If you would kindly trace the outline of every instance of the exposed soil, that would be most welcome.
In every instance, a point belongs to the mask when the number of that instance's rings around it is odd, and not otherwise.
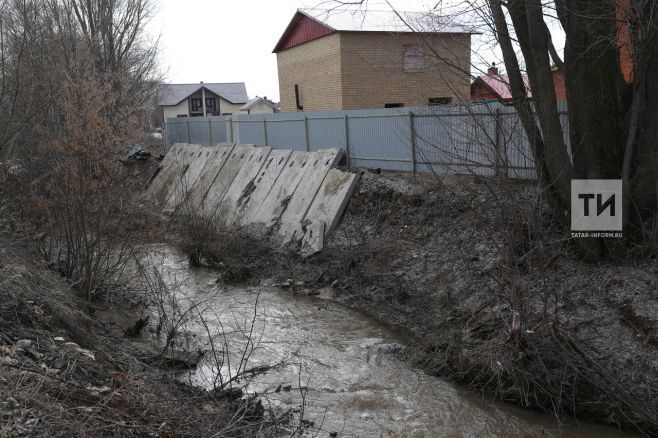
[[[206,224],[186,224],[168,232],[193,233],[180,239],[194,263],[215,265],[223,282],[274,283],[300,294],[324,294],[410,333],[416,344],[406,352],[407,359],[437,375],[451,378],[466,386],[523,406],[637,430],[649,435],[658,435],[658,300],[655,246],[638,247],[631,255],[593,265],[580,261],[554,211],[538,201],[530,187],[491,187],[487,180],[460,179],[439,184],[432,177],[364,174],[337,230],[321,253],[304,260],[291,248],[280,248],[232,229],[209,236]],[[139,318],[142,305],[117,292],[109,302],[88,304],[71,291],[71,286],[50,270],[34,250],[35,244],[0,222],[0,418],[0,435],[85,436],[203,435],[227,428],[238,407],[221,395],[179,384],[153,360],[148,344],[124,336]],[[126,223],[126,229],[145,240],[162,240],[155,218],[145,215]],[[513,312],[519,312],[519,329],[512,330]],[[27,349],[18,346],[21,340],[32,341]]]
[[[437,375],[451,378],[468,387],[523,406],[619,426],[652,435],[658,434],[658,292],[656,287],[658,268],[654,250],[648,246],[617,260],[594,264],[579,261],[567,230],[560,228],[552,210],[543,204],[535,209],[536,198],[530,186],[490,187],[491,182],[466,178],[438,183],[433,177],[415,178],[409,176],[364,174],[335,235],[328,240],[324,252],[305,260],[290,252],[246,239],[236,246],[227,232],[220,244],[215,243],[212,259],[228,274],[223,280],[263,281],[293,288],[298,293],[327,294],[396,327],[409,330],[417,342],[407,358]],[[519,330],[512,330],[513,310],[520,312]],[[540,211],[537,217],[524,216],[526,211]]]
[[[259,399],[252,395],[244,395],[241,388],[232,386],[211,391],[181,383],[180,373],[196,366],[202,351],[184,351],[183,343],[176,342],[185,333],[174,333],[174,345],[163,350],[163,338],[147,320],[157,302],[135,268],[117,274],[89,301],[78,287],[61,275],[60,264],[55,261],[43,216],[35,215],[31,208],[33,201],[20,174],[10,174],[0,180],[0,436],[87,437],[253,436],[273,434],[280,425],[268,418]],[[138,203],[142,188],[147,186],[158,163],[147,154],[123,160],[127,170],[126,215],[121,218],[120,237],[135,246],[135,253],[124,253],[121,257],[141,257],[140,248],[166,240],[168,224],[158,212]]]
[[[183,384],[175,378],[173,365],[193,365],[191,361],[181,361],[181,353],[172,364],[173,353],[162,358],[155,344],[146,336],[131,337],[145,305],[136,298],[141,295],[139,290],[113,291],[109,299],[90,303],[82,299],[71,285],[51,270],[35,250],[35,242],[9,226],[0,232],[0,437],[11,436],[75,437],[210,436],[218,433],[224,436],[251,436],[268,424],[263,420],[262,406],[254,398],[243,400],[226,392],[218,393]]]

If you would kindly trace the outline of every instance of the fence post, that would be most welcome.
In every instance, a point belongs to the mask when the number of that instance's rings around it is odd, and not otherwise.
[[[186,126],[187,142],[185,142],[189,144],[191,142],[190,137],[190,122],[189,117],[186,121]]]
[[[346,113],[344,116],[344,133],[346,157],[347,167],[351,167],[350,158],[349,136],[348,123],[348,117]]]
[[[230,139],[229,143],[234,143],[233,119],[231,115],[228,120],[229,125]]]
[[[263,126],[264,142],[264,146],[268,146],[268,142],[267,123],[265,117],[263,120]]]
[[[168,149],[167,146],[169,139],[166,119],[164,119],[163,128],[163,155],[166,155]]]
[[[415,175],[417,171],[416,158],[416,137],[415,130],[414,115],[412,111],[410,111],[409,114],[410,131],[411,141],[410,140],[411,147],[411,151],[412,171]]]
[[[306,116],[304,116],[304,130],[305,146],[305,150],[308,152],[310,149],[309,139],[308,124],[308,117]]]
[[[501,140],[502,135],[501,118],[501,113],[500,108],[496,108],[494,115],[495,128],[495,132],[494,136],[495,138],[494,151],[495,155],[494,166],[494,176],[498,177],[507,176],[507,169],[502,159],[502,153],[504,153],[504,145]]]
[[[209,142],[209,146],[212,146],[212,122],[209,116],[208,121],[208,128]]]

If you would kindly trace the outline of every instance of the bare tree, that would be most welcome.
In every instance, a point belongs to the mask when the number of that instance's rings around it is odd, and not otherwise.
[[[656,152],[658,141],[653,130],[658,118],[658,89],[653,80],[658,72],[658,7],[652,0],[559,0],[544,2],[537,0],[439,0],[432,9],[455,19],[467,20],[478,25],[477,30],[494,38],[500,49],[509,78],[512,101],[532,146],[539,179],[555,196],[564,209],[569,209],[571,179],[622,179],[624,187],[624,237],[628,244],[643,238],[644,223],[654,218],[657,204]],[[559,119],[556,95],[551,70],[555,65],[565,73],[569,118],[569,142],[565,141],[565,134]],[[598,260],[613,252],[613,245],[603,239],[578,239],[584,259]],[[333,13],[337,8],[368,8],[367,0],[328,0],[320,4],[331,4]],[[557,23],[565,35],[564,60],[560,58],[551,30]],[[523,81],[523,74],[527,74],[532,92],[532,104]]]
[[[47,233],[48,258],[91,299],[122,270],[132,251],[122,232],[135,183],[121,162],[122,155],[138,137],[142,128],[140,116],[149,105],[157,83],[156,42],[150,40],[145,29],[153,10],[153,0],[6,0],[0,4],[0,151],[5,158],[20,163],[21,207],[28,218]]]
[[[570,193],[568,183],[571,178],[594,179],[622,179],[624,186],[624,216],[627,239],[637,239],[643,221],[655,214],[656,202],[656,137],[650,133],[657,116],[658,89],[648,78],[655,76],[658,66],[655,61],[658,37],[656,22],[658,11],[654,2],[638,0],[618,1],[606,0],[566,2],[562,0],[544,5],[538,0],[488,0],[487,5],[491,14],[495,36],[499,42],[510,78],[514,104],[521,115],[527,112],[527,92],[518,85],[520,68],[515,47],[520,48],[533,92],[543,143],[535,146],[537,162],[546,164],[548,185],[555,188],[564,205],[568,205]],[[564,69],[566,82],[573,164],[568,158],[566,145],[556,109],[556,99],[551,73],[552,62]],[[566,36],[564,62],[557,56],[547,24],[550,18],[557,16]],[[589,240],[581,243],[585,258],[592,259],[604,257],[609,251],[604,240]],[[632,74],[623,74],[624,61],[632,66]]]

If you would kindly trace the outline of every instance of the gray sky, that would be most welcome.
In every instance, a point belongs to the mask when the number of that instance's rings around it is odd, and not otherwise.
[[[316,6],[321,0],[159,0],[158,12],[151,24],[151,33],[155,36],[160,36],[160,60],[167,82],[176,83],[219,82],[246,82],[249,97],[266,96],[277,101],[279,97],[276,57],[272,50],[297,9]],[[421,0],[392,1],[395,6],[405,10],[427,10],[429,2]],[[383,3],[370,0],[369,8],[388,9]]]
[[[227,82],[246,82],[248,97],[265,96],[278,102],[279,96],[276,57],[272,50],[294,14],[296,8],[315,7],[324,0],[159,0],[157,13],[150,25],[150,31],[154,38],[160,36],[159,58],[167,83]],[[501,60],[498,51],[489,46],[480,46],[474,41],[472,61],[477,67],[484,68],[487,63]],[[417,0],[391,0],[391,4],[398,10],[414,11],[428,11],[437,1]],[[391,10],[384,0],[368,0],[368,9]],[[563,43],[563,36],[557,34],[556,45],[560,50]]]

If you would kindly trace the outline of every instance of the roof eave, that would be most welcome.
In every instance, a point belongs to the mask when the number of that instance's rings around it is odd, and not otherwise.
[[[290,21],[284,32],[273,49],[272,53],[277,53],[281,51],[280,48],[291,30],[296,23],[296,19],[301,15],[308,18],[325,27],[333,32],[337,31],[336,29],[310,15],[299,9],[297,9],[296,13]]]
[[[203,85],[200,85],[200,87],[189,93],[183,98],[175,104],[159,104],[159,106],[176,106],[180,104],[187,99],[192,95],[198,92],[202,89],[204,89],[208,92],[232,104],[245,104],[249,100],[241,101],[234,101],[227,98],[210,89]]]
[[[344,33],[377,33],[400,34],[404,33],[407,34],[436,35],[478,35],[483,34],[480,32],[475,32],[465,31],[461,32],[455,31],[427,31],[405,30],[394,31],[388,30],[352,30],[335,30],[335,32]]]

